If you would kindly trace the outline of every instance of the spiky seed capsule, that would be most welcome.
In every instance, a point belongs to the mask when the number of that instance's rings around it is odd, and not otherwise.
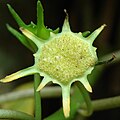
[[[62,89],[63,107],[63,112],[65,116],[65,117],[69,117],[70,111],[70,88],[72,83],[76,81],[80,81],[89,92],[92,92],[92,89],[87,79],[88,74],[90,74],[93,69],[96,62],[97,61],[96,48],[92,46],[92,44],[95,39],[103,29],[106,25],[103,25],[87,37],[83,37],[81,33],[75,33],[71,32],[68,20],[66,17],[61,33],[55,34],[51,32],[49,37],[48,39],[49,34],[47,37],[47,40],[42,39],[42,38],[38,37],[26,29],[22,28],[21,29],[21,30],[25,36],[29,38],[31,41],[35,43],[38,48],[38,51],[34,54],[35,64],[31,67],[21,70],[0,80],[0,82],[9,82],[25,76],[37,73],[44,77],[42,81],[37,89],[37,91],[41,90],[47,83],[51,81],[60,85]],[[40,1],[37,2],[40,3]],[[44,27],[46,31],[46,28]]]
[[[89,42],[86,41],[81,39],[75,34],[71,32],[66,32],[57,35],[49,40],[42,48],[39,58],[39,69],[47,74],[53,78],[58,80],[61,84],[69,84],[74,78],[78,78],[84,75],[84,74],[88,69],[89,67],[93,67],[96,62],[96,56],[93,56],[92,52],[94,51],[95,53],[95,48],[90,45]],[[91,50],[92,49],[94,50]]]

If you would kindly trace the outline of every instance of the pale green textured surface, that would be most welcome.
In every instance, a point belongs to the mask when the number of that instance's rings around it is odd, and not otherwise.
[[[58,80],[61,83],[66,84],[70,83],[73,79],[80,77],[91,67],[94,66],[94,65],[96,61],[96,56],[93,55],[96,55],[93,51],[95,52],[94,47],[89,44],[89,43],[85,41],[80,39],[77,35],[72,33],[73,32],[64,32],[66,33],[62,33],[54,37],[42,47],[42,50],[39,57],[39,69],[44,72],[46,73],[53,78]]]

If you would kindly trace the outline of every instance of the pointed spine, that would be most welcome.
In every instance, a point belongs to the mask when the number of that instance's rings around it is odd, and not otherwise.
[[[36,91],[40,91],[49,81],[50,83],[50,80],[46,78],[43,78],[42,82],[41,82]]]
[[[70,86],[61,86],[62,88],[62,97],[63,101],[62,99],[63,107],[63,112],[66,118],[68,118],[70,115]]]
[[[71,31],[70,28],[69,22],[69,18],[68,14],[66,10],[63,11],[67,14],[66,15],[63,25],[62,29],[62,33],[64,31]]]
[[[30,67],[29,67],[25,69],[24,69],[12,74],[7,76],[4,78],[0,80],[0,82],[7,83],[5,82],[10,82],[22,77],[34,74],[35,73],[37,73],[37,71],[34,67],[34,66]]]
[[[94,41],[100,33],[104,28],[106,25],[107,24],[103,24],[102,26],[97,29],[86,38],[92,45]]]
[[[80,81],[86,89],[88,91],[92,93],[92,88],[89,83],[87,79],[88,78],[85,78],[81,81]]]

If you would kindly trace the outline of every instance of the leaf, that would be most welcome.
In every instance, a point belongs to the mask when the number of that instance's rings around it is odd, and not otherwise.
[[[9,25],[7,23],[7,27],[10,32],[19,40],[22,44],[33,52],[33,49],[35,49],[31,47],[33,47],[31,44],[35,44],[33,43],[30,44],[30,41],[23,35],[19,32],[13,28]]]
[[[38,0],[37,5],[37,36],[44,39],[48,39],[50,36],[50,30],[48,29],[44,26],[44,22],[43,9],[41,2]]]
[[[50,32],[57,33],[59,32],[59,29],[53,30],[45,27],[44,22],[44,16],[43,12],[44,12],[41,2],[38,0],[37,5],[37,25],[32,22],[28,25],[26,25],[20,17],[12,7],[8,4],[7,5],[9,10],[13,17],[16,21],[20,28],[21,27],[22,27],[28,30],[39,37],[45,40],[46,38],[47,40],[50,36]],[[33,44],[29,43],[33,46],[31,47],[34,47]],[[29,46],[28,44],[27,48]]]
[[[9,10],[16,21],[20,27],[25,27],[26,25],[25,24],[19,16],[12,7],[8,4],[7,5]]]
[[[7,5],[9,10],[13,17],[16,21],[19,26],[19,27],[23,27],[27,29],[33,33],[35,34],[36,32],[36,25],[31,22],[30,25],[26,25],[20,17],[15,11],[8,3]]]

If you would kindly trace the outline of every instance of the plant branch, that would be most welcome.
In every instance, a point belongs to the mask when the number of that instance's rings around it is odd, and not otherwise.
[[[98,100],[95,100],[92,102],[94,111],[98,111],[110,109],[116,108],[120,107],[120,96],[115,96],[117,97],[106,98]]]
[[[32,88],[30,89],[17,91],[11,92],[5,94],[1,94],[0,97],[0,103],[3,103],[13,101],[20,99],[33,97],[34,93],[34,90]],[[55,98],[56,97],[60,97],[61,95],[61,88],[59,87],[47,87],[43,88],[40,92],[42,98],[49,98],[54,97]]]
[[[120,96],[115,96],[117,97],[106,98],[97,100],[93,100],[92,103],[93,109],[94,111],[98,111],[107,109],[111,109],[120,107]],[[33,93],[33,89],[27,89],[29,90],[24,90],[12,92],[1,95],[0,96],[0,104],[3,103],[13,101],[20,99],[26,98],[33,97],[34,91]],[[61,96],[61,91],[60,87],[47,87],[43,89],[42,89],[40,93],[42,98],[46,98],[59,97]],[[81,105],[80,109],[85,109],[86,107],[86,105],[84,104],[82,105]]]
[[[116,108],[120,107],[120,96],[115,96],[117,97],[106,98],[92,101],[93,110],[95,111],[99,111],[104,110]],[[84,103],[78,111],[80,114],[80,109],[83,108],[81,109],[86,109],[86,107]]]
[[[99,59],[102,61],[103,60],[107,60],[111,58],[113,55],[114,53],[115,59],[111,62],[110,63],[110,64],[115,63],[120,61],[120,50],[116,50],[118,51],[115,51],[106,55],[105,55]]]
[[[34,92],[35,106],[35,120],[41,120],[42,116],[41,118],[41,97],[39,93],[39,92],[36,91],[40,83],[41,79],[40,80],[40,75],[39,74],[35,74],[34,77]]]
[[[2,119],[6,119],[19,120],[34,120],[34,117],[26,113],[21,112],[17,111],[11,110],[0,109],[0,118]]]
[[[85,87],[79,82],[74,83],[76,84],[82,94],[83,97],[86,104],[85,103],[86,107],[85,109],[80,109],[79,112],[84,116],[90,116],[93,112],[93,108],[91,100],[87,90],[86,91]]]

